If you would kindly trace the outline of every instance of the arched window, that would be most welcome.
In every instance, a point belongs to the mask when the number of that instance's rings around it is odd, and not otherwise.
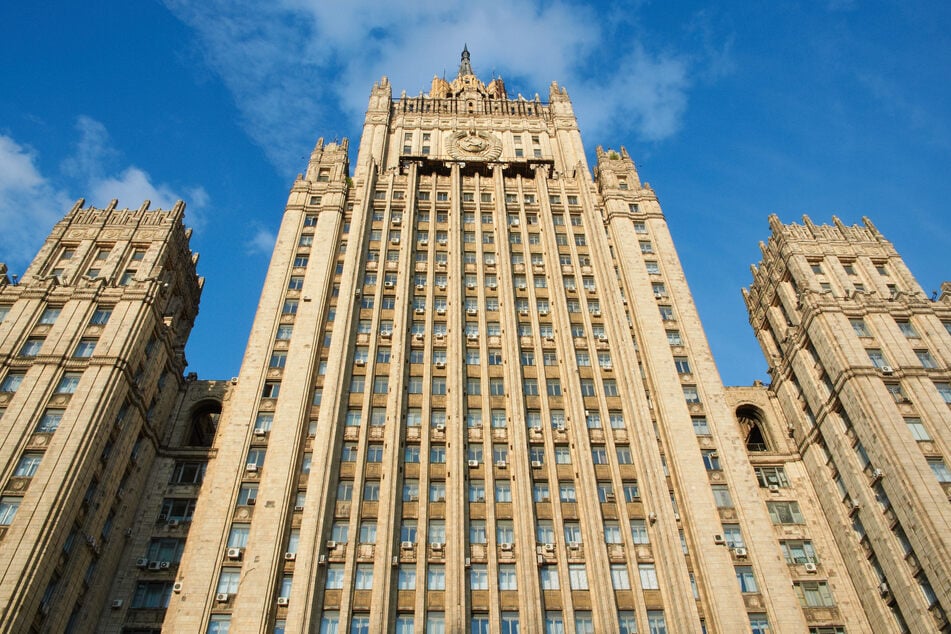
[[[215,434],[222,407],[219,401],[207,400],[199,403],[192,409],[190,430],[188,442],[188,446],[211,447]]]
[[[760,409],[751,405],[743,405],[736,409],[736,416],[741,428],[745,435],[745,439],[746,449],[751,452],[760,452],[771,451],[766,436],[763,431],[763,415]]]

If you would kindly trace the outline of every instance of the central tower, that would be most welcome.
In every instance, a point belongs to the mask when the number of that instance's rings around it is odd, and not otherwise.
[[[800,632],[808,629],[729,405],[655,194],[640,178],[628,153],[599,150],[592,178],[567,92],[552,82],[547,100],[509,97],[501,77],[482,83],[464,49],[458,75],[450,81],[434,76],[428,94],[394,97],[386,77],[373,87],[352,178],[346,144],[318,142],[305,172],[292,186],[239,378],[225,407],[197,510],[165,621],[172,631],[458,632],[628,632],[763,631],[771,621]],[[840,613],[821,616],[828,621],[846,613],[855,592],[841,582]]]

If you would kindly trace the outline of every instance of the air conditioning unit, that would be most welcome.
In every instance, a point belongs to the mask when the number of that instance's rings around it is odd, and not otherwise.
[[[425,290],[425,285],[423,284],[416,284],[415,288],[417,291],[421,291]]]
[[[304,510],[304,506],[302,505],[297,505],[294,507],[294,511],[296,512],[300,512]]]
[[[551,543],[545,543],[543,547],[545,551],[546,552],[551,553],[555,551],[555,544]]]
[[[748,549],[740,547],[734,549],[734,553],[737,558],[748,558]]]
[[[446,366],[446,362],[442,361],[438,361],[434,363],[435,368],[440,369],[444,369]]]
[[[392,220],[392,224],[395,226],[400,226],[401,224],[401,218],[397,217],[393,217]]]
[[[122,599],[116,599],[111,602],[111,608],[114,609],[121,609],[124,603]]]
[[[440,261],[438,262],[437,263],[437,267],[442,268],[446,268],[447,264],[448,263]]]
[[[581,546],[581,542],[569,542],[568,545],[568,549],[571,550],[580,550]]]
[[[593,311],[592,311],[591,315],[594,317],[601,317],[601,311],[597,310]]]
[[[467,289],[472,290],[473,290],[476,288],[476,284],[474,283],[467,283]]]
[[[872,478],[873,482],[876,482],[881,480],[884,476],[884,472],[880,469],[877,468],[873,470],[872,474]]]
[[[183,583],[181,582],[175,582],[172,588],[174,593],[179,593],[182,591],[183,587]]]
[[[216,601],[220,603],[224,603],[228,601],[230,598],[230,594],[228,593],[217,593],[216,596]]]
[[[151,561],[147,563],[147,569],[150,571],[156,571],[160,570],[160,562],[158,561]]]
[[[503,469],[507,468],[507,462],[504,460],[499,460],[495,462],[495,466],[498,468]]]
[[[439,290],[444,291],[447,289],[447,285],[445,284],[441,284],[437,286]]]
[[[389,339],[392,338],[392,331],[384,331],[382,332],[381,333],[381,337],[385,339]]]
[[[437,241],[439,245],[444,246],[448,244],[448,241],[445,239],[441,239]]]
[[[714,537],[714,543],[718,545],[724,545],[725,543],[725,539],[723,535],[721,534],[715,534]]]
[[[437,543],[432,543],[431,542],[430,547],[433,552],[442,552],[445,544],[436,542]]]
[[[652,524],[656,522],[657,520],[657,516],[656,512],[650,512],[648,515],[648,519]]]
[[[227,555],[228,559],[235,560],[240,560],[242,556],[242,550],[239,548],[229,548],[227,551]]]
[[[606,334],[602,334],[598,335],[598,341],[604,343],[602,342],[607,342],[608,338]]]
[[[470,308],[466,311],[468,315],[476,315],[478,314],[478,310],[475,308]]]
[[[554,336],[552,335],[546,335],[545,338],[546,341],[550,342],[554,342],[555,340]]]
[[[337,548],[338,544],[336,541],[330,540],[325,543],[325,547],[329,550],[334,550]]]
[[[267,434],[267,430],[258,428],[254,430],[254,435],[258,437],[265,437]]]
[[[523,291],[527,290],[527,285],[523,284],[519,284],[517,288],[519,289],[517,290]]]
[[[149,564],[149,559],[147,558],[140,558],[136,560],[136,567],[141,568],[146,568]]]
[[[477,468],[480,464],[478,460],[468,460],[468,466],[471,468]]]
[[[446,426],[443,424],[437,424],[434,429],[438,432],[445,432]]]
[[[179,526],[180,522],[180,520],[176,519],[170,519],[166,522],[169,527],[174,527],[172,528]]]
[[[167,561],[161,561],[159,565],[160,570],[166,570],[170,569],[171,565],[171,562]]]
[[[255,463],[247,463],[246,466],[246,471],[249,472],[257,472],[258,470],[258,465]]]
[[[424,335],[421,333],[415,333],[413,336],[414,340],[421,341],[424,339]]]
[[[419,240],[419,245],[422,246],[427,246],[428,244],[428,240],[429,239],[423,238]]]
[[[861,505],[858,503],[853,501],[849,503],[849,508],[848,513],[850,517],[855,515],[861,508]]]
[[[467,340],[470,341],[478,341],[478,337],[479,338],[477,334],[471,334],[467,335]]]
[[[285,552],[284,557],[285,561],[295,561],[296,559],[296,553],[292,552]]]
[[[880,367],[880,370],[883,375],[891,375],[894,373],[894,369],[890,366],[886,365]]]
[[[817,567],[816,563],[808,562],[804,564],[804,568],[805,572],[810,573],[812,574],[817,573]]]
[[[543,461],[534,460],[532,461],[531,462],[531,467],[534,468],[542,468],[543,466]]]
[[[539,313],[540,316],[548,316],[549,312],[550,311],[544,310],[540,310]]]
[[[391,244],[399,244],[400,240],[399,236],[392,236],[390,239]]]
[[[445,315],[447,311],[447,309],[445,307],[441,307],[436,309],[436,313],[439,315]]]
[[[414,548],[414,542],[410,541],[404,541],[402,542],[401,543],[401,550],[413,550]]]
[[[499,547],[501,551],[511,552],[513,549],[513,544],[511,543],[501,543]]]
[[[662,293],[656,292],[658,293],[654,293],[655,300],[656,299],[662,299],[666,296]]]
[[[608,502],[614,502],[615,500],[615,495],[612,493],[606,493],[605,496],[605,501]]]
[[[519,226],[520,224],[520,220],[518,219],[511,219],[509,224],[511,225],[509,226]]]
[[[363,367],[366,365],[367,361],[364,359],[355,359],[354,364],[359,367]]]
[[[388,289],[390,289],[394,288],[395,285],[394,282],[390,281],[386,281],[385,283],[384,281],[384,287]]]
[[[889,596],[890,592],[890,588],[887,582],[882,582],[879,586],[879,590],[880,596],[885,597]]]
[[[522,316],[527,316],[529,313],[529,311],[524,309],[522,310],[520,310],[519,313]]]
[[[289,598],[287,597],[278,597],[276,601],[277,606],[281,606],[285,607],[288,606],[289,602]]]

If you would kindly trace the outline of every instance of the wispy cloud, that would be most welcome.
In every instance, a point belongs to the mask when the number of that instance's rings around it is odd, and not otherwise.
[[[165,0],[169,10],[196,31],[204,57],[233,94],[249,136],[264,149],[272,163],[285,173],[295,173],[315,137],[341,135],[358,130],[372,82],[387,74],[396,90],[426,91],[434,73],[455,76],[461,44],[468,42],[476,72],[483,78],[502,72],[511,92],[541,92],[544,100],[552,79],[569,89],[586,132],[595,135],[610,131],[657,141],[677,132],[686,106],[692,65],[687,57],[671,52],[653,52],[638,43],[636,30],[616,28],[586,4],[562,1],[514,0],[504,3],[476,3],[465,0],[425,0],[409,3],[358,0],[335,4],[320,0]]]
[[[89,117],[79,116],[76,126],[78,137],[73,153],[61,162],[57,173],[45,176],[40,170],[35,152],[11,137],[0,135],[0,228],[0,261],[4,261],[14,270],[24,269],[52,227],[68,210],[77,198],[85,198],[88,205],[102,207],[115,197],[121,206],[138,207],[146,199],[152,201],[152,208],[171,208],[178,199],[189,199],[188,224],[199,230],[204,223],[202,211],[208,204],[208,195],[202,187],[185,188],[186,196],[181,195],[174,186],[157,182],[145,171],[132,164],[115,170],[110,167],[121,154],[111,144],[108,132],[103,124]]]
[[[252,237],[246,243],[246,252],[250,255],[269,255],[273,250],[276,240],[275,234],[271,230],[261,227],[257,227]]]
[[[24,267],[36,250],[43,237],[69,206],[69,198],[65,192],[57,189],[42,175],[37,167],[35,155],[31,149],[19,144],[12,137],[0,135],[0,228],[0,261],[4,261],[11,267],[11,271],[17,272]]]

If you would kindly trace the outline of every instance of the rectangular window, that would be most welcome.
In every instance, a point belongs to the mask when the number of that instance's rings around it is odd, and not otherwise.
[[[76,390],[82,376],[81,373],[69,372],[63,374],[55,390],[59,394],[73,394]],[[4,391],[1,387],[0,391]]]
[[[638,569],[640,580],[641,588],[645,590],[655,590],[659,589],[659,582],[654,564],[639,564]]]
[[[770,517],[774,524],[804,524],[804,518],[800,511],[798,503],[794,501],[788,502],[767,502],[767,506]]]
[[[827,582],[823,581],[809,582],[802,581],[798,582],[794,582],[793,587],[802,607],[832,607],[835,603],[830,589]]]

